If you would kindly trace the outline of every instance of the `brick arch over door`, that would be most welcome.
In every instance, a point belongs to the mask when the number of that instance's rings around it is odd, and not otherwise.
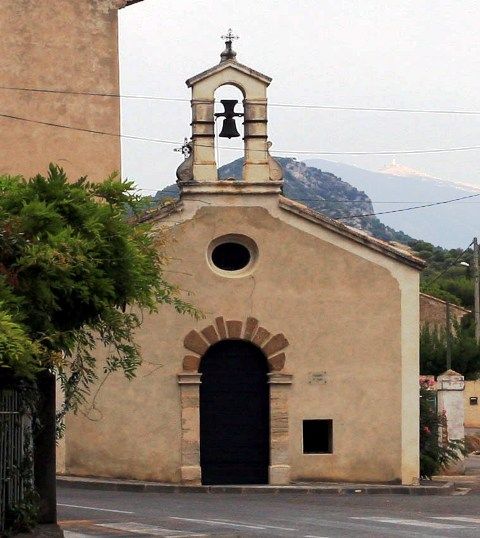
[[[285,349],[289,344],[287,338],[281,333],[273,334],[261,325],[257,319],[249,316],[245,322],[234,320],[226,320],[222,317],[217,317],[214,322],[200,331],[192,330],[185,336],[184,346],[188,351],[182,362],[182,370],[178,375],[178,382],[180,390],[181,420],[181,463],[180,476],[182,483],[201,484],[200,449],[200,406],[199,389],[201,382],[201,375],[198,371],[201,359],[210,346],[222,340],[244,340],[252,343],[261,349],[267,360],[269,369],[268,380],[270,391],[270,450],[269,483],[273,485],[287,485],[290,479],[289,448],[289,423],[288,400],[289,390],[292,383],[292,376],[284,371],[286,360]]]
[[[210,346],[222,340],[229,339],[239,339],[249,341],[261,349],[267,359],[269,372],[282,372],[285,366],[286,356],[284,350],[289,344],[287,338],[281,333],[273,334],[259,324],[256,318],[248,317],[245,322],[234,320],[225,321],[223,317],[217,317],[214,323],[209,325],[200,331],[193,330],[188,333],[184,340],[184,347],[190,352],[183,358],[183,372],[198,372],[201,358]]]

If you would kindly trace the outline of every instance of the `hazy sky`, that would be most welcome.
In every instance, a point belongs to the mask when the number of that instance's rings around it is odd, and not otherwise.
[[[396,108],[480,110],[480,2],[471,0],[244,0],[239,1],[209,0],[146,0],[120,11],[121,94],[190,99],[186,79],[218,63],[223,44],[219,37],[230,27],[241,37],[234,45],[238,61],[273,77],[268,96],[271,103]],[[480,145],[480,116],[444,115],[320,110],[271,107],[269,111],[269,137],[275,150],[320,152],[393,151]],[[122,99],[122,134],[180,141],[190,134],[190,104],[186,102]],[[133,179],[143,188],[156,189],[175,182],[175,171],[182,158],[171,145],[142,141],[123,140],[123,175]],[[447,153],[415,155],[395,155],[398,162],[443,178],[480,184],[480,150]],[[376,170],[393,158],[388,156],[321,156],[325,158]],[[224,150],[220,157],[224,162],[238,157],[238,153]],[[316,156],[296,156],[302,161]],[[238,139],[232,143],[237,147],[242,144]]]

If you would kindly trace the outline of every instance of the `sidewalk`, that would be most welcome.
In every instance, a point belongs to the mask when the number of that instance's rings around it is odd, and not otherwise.
[[[448,476],[445,483],[426,481],[417,486],[409,486],[386,484],[321,483],[306,483],[283,486],[256,485],[248,486],[241,485],[221,486],[194,486],[130,480],[95,478],[91,478],[68,476],[57,476],[57,484],[61,487],[95,489],[118,491],[158,492],[185,493],[228,493],[245,494],[260,493],[276,495],[285,493],[347,495],[364,494],[381,494],[428,495],[451,495],[454,491],[454,484]]]

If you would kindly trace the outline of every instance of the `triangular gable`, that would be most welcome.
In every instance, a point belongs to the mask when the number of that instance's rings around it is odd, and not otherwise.
[[[231,68],[258,80],[268,86],[272,80],[271,78],[234,60],[228,60],[220,63],[190,78],[186,82],[187,86],[190,87],[203,80],[228,68]]]
[[[417,257],[402,249],[395,247],[384,241],[377,239],[362,231],[339,222],[309,208],[304,205],[282,196],[278,196],[279,207],[300,217],[311,221],[333,232],[343,236],[362,245],[367,248],[374,250],[399,262],[410,266],[418,270],[424,269],[427,264],[423,259]],[[164,206],[147,211],[143,214],[130,220],[131,224],[137,224],[150,221],[151,222],[159,221],[175,213],[181,213],[184,207],[182,201],[176,201],[167,204]]]
[[[279,206],[283,209],[291,212],[303,218],[311,221],[334,232],[380,253],[421,271],[427,265],[425,261],[413,255],[402,249],[395,247],[384,241],[377,239],[362,231],[339,222],[309,208],[304,205],[280,195],[279,200]]]

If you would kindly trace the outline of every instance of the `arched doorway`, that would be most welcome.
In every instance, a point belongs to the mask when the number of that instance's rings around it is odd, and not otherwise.
[[[203,484],[268,484],[268,477],[270,436],[269,429],[269,391],[267,382],[268,364],[263,352],[250,342],[238,340],[223,340],[210,347],[201,360],[199,371],[201,375],[200,396],[200,460]]]

